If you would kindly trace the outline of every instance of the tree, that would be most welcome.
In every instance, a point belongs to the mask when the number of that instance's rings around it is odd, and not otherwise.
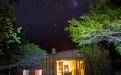
[[[19,34],[21,33],[21,27],[19,28],[15,28],[13,27],[13,23],[15,20],[14,14],[13,13],[11,3],[10,5],[9,0],[0,0],[0,46],[1,44],[0,49],[3,54],[1,55],[0,56],[0,66],[3,65],[5,65],[9,63],[9,60],[11,60],[15,58],[16,57],[11,57],[10,55],[14,53],[15,55],[16,51],[17,50],[15,50],[17,46],[17,44],[20,44],[21,43]]]
[[[19,35],[21,33],[21,29],[23,28],[19,27],[21,28],[14,28],[13,23],[14,21],[15,23],[15,19],[12,9],[12,5],[11,7],[10,1],[13,1],[11,0],[0,0],[0,74],[1,74],[3,75],[2,70],[4,69],[5,65],[10,64],[11,60],[13,60],[18,57],[16,57],[18,52],[17,51],[17,45],[21,43],[20,39],[21,39]]]
[[[89,45],[90,46],[86,46],[81,49],[80,52],[85,54],[87,57],[86,59],[89,59],[90,62],[93,70],[94,75],[103,75],[101,73],[103,72],[103,74],[110,75],[111,74],[109,68],[108,69],[109,63],[108,62],[110,61],[106,60],[105,55],[104,47],[103,49],[101,46]],[[103,67],[103,71],[101,70],[99,69],[102,69]]]
[[[11,2],[16,1],[18,0],[0,0],[0,55],[1,53],[0,58],[0,75],[2,71],[2,70],[7,68],[16,67],[21,66],[19,67],[27,66],[31,67],[32,66],[39,65],[40,61],[45,57],[46,53],[46,51],[41,49],[36,45],[34,44],[30,44],[28,41],[28,40],[23,39],[21,35],[20,36],[21,32],[21,28],[22,30],[21,26],[20,28],[15,28],[13,24],[14,21],[15,23],[15,17],[13,13],[12,8]]]
[[[77,43],[78,45],[84,47],[82,48],[86,48],[85,52],[87,52],[87,55],[90,59],[91,58],[93,54],[88,55],[90,53],[90,49],[94,49],[92,48],[87,48],[87,46],[89,46],[93,44],[97,44],[96,45],[103,41],[106,41],[107,44],[111,45],[113,42],[114,46],[118,45],[121,41],[121,6],[119,5],[118,1],[119,2],[121,3],[121,1],[117,0],[92,0],[91,6],[89,12],[85,14],[80,17],[80,20],[79,20],[72,18],[72,19],[68,21],[69,25],[69,26],[64,29],[67,31],[69,31],[70,36],[68,37],[71,37],[73,42]],[[121,51],[117,51],[120,53]],[[118,5],[116,5],[117,3],[118,3]],[[90,60],[91,62],[91,59]],[[92,64],[93,66],[93,63]]]
[[[0,55],[3,54],[1,48],[0,50]],[[0,48],[2,45],[3,44],[0,44]]]
[[[69,25],[69,26],[64,29],[68,31],[69,31],[70,35],[71,38],[72,36],[72,41],[79,44],[80,45],[92,44],[96,44],[100,42],[101,41],[108,41],[108,43],[114,42],[113,43],[116,45],[120,43],[121,41],[121,36],[120,38],[121,34],[121,7],[118,7],[109,5],[109,2],[107,2],[105,0],[99,0],[101,1],[105,1],[105,2],[100,2],[100,5],[96,4],[95,9],[93,5],[93,8],[88,12],[90,13],[85,14],[79,18],[82,18],[79,20],[77,20],[73,18],[72,19],[68,21]]]
[[[117,52],[121,55],[121,44],[118,44],[116,47]]]
[[[20,54],[16,57],[19,57],[13,60],[11,60],[11,64],[9,64],[3,67],[4,66],[0,66],[5,69],[10,68],[9,73],[9,75],[11,74],[11,68],[14,67],[31,67],[40,65],[40,64],[47,54],[46,51],[38,47],[39,46],[32,43],[29,43],[25,45],[24,44],[20,46],[19,47],[19,51],[21,52],[17,52]]]
[[[27,67],[25,66],[30,67],[31,67],[39,65],[41,63],[42,59],[44,59],[47,54],[46,51],[38,47],[39,46],[31,43],[29,43],[23,46],[21,46],[19,47],[20,51],[21,56],[20,54],[19,57],[19,58],[15,60],[14,60],[12,64],[5,67],[5,68],[16,67]]]

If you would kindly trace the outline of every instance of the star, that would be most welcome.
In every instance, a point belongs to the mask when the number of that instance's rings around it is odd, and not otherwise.
[[[58,24],[54,23],[54,27],[55,26]]]

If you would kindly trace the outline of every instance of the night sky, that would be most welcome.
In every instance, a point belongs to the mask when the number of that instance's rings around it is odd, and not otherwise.
[[[72,18],[80,19],[79,18],[80,16],[89,11],[88,7],[89,8],[88,4],[88,0],[19,0],[21,1],[17,4],[15,4],[13,5],[13,9],[16,19],[16,26],[18,27],[22,27],[22,32],[25,37],[29,39],[34,43],[39,45],[42,49],[46,50],[50,53],[52,48],[56,48],[57,51],[60,51],[72,49],[76,48],[76,44],[74,43],[72,43],[71,38],[67,37],[69,36],[69,33],[66,31],[64,31],[64,28],[68,26],[69,24],[66,22]]]

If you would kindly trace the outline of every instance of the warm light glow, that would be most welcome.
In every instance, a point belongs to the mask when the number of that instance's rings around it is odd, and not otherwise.
[[[23,75],[29,75],[30,74],[30,70],[23,70]]]
[[[65,69],[66,72],[69,72],[69,69]]]
[[[83,61],[81,60],[76,61],[78,60],[58,60],[55,62],[57,62],[56,66],[57,64],[57,75],[64,75],[64,73],[70,73],[67,75],[76,75],[76,74],[80,75],[84,75]],[[76,73],[77,72],[79,73]]]
[[[75,75],[76,73],[75,69],[76,71],[76,60],[58,60],[57,63],[57,75],[64,75],[61,73],[72,73],[72,75]]]
[[[63,71],[64,72],[69,72],[70,70],[70,65],[69,61],[67,61],[63,62]],[[64,66],[67,65],[68,67],[69,68],[65,68]]]
[[[38,69],[36,70],[35,71],[35,75],[42,75],[42,69]]]

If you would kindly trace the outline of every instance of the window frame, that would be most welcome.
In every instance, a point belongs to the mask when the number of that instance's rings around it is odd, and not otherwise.
[[[30,75],[30,69],[23,69],[23,74],[22,75]],[[27,73],[28,70],[28,74]]]
[[[37,69],[34,70],[34,75],[37,75],[39,74],[37,74],[36,74],[36,70],[40,70],[42,73],[40,74],[39,75],[44,75],[43,74],[43,69],[41,68]]]

